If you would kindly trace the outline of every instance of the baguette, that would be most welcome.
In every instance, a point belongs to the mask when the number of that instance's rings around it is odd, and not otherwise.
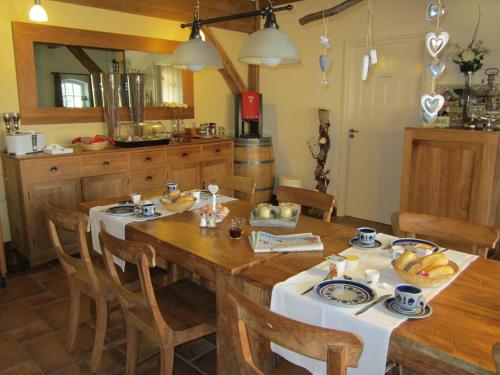
[[[429,269],[440,266],[446,266],[448,263],[448,259],[446,255],[441,253],[435,253],[424,257],[410,267],[409,266],[408,272],[412,274],[417,274],[425,269]]]
[[[454,268],[449,265],[442,265],[440,266],[434,267],[427,270],[428,275],[429,277],[446,276],[454,274]]]
[[[403,270],[409,263],[413,261],[417,258],[416,254],[410,251],[405,251],[395,262],[394,264],[396,268]]]

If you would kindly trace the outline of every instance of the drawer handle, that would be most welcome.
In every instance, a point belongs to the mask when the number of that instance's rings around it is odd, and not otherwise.
[[[152,160],[152,158],[148,156],[149,157],[145,157],[145,162],[151,162]]]
[[[110,164],[110,162],[109,161],[105,161],[101,164],[104,166],[109,166]]]
[[[220,153],[221,151],[218,147],[215,151],[215,153]]]
[[[188,157],[188,153],[184,152],[184,154],[183,152],[181,156],[184,158]]]
[[[54,172],[58,171],[58,167],[57,166],[53,166],[50,168],[50,172]]]
[[[145,177],[146,182],[147,181],[149,181],[153,180],[153,177],[148,175],[148,176]]]

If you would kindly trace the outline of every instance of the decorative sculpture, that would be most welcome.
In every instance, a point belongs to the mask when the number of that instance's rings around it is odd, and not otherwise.
[[[330,111],[326,109],[319,109],[319,136],[317,139],[308,141],[308,145],[312,156],[317,162],[315,170],[316,189],[321,192],[326,192],[330,181],[327,176],[330,172],[330,170],[325,170],[325,166],[330,148],[330,140],[329,129],[331,125],[329,119],[329,115]]]

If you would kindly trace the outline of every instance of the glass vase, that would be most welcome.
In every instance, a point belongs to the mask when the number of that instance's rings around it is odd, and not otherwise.
[[[462,119],[462,124],[466,124],[469,119],[469,108],[471,100],[472,90],[472,82],[473,72],[469,72],[465,74],[465,82],[463,91],[462,106],[463,104]]]

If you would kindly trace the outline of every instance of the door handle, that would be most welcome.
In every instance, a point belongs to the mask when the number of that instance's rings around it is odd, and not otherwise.
[[[349,129],[349,137],[351,138],[355,138],[355,134],[358,133],[359,133],[359,131],[355,129]]]

